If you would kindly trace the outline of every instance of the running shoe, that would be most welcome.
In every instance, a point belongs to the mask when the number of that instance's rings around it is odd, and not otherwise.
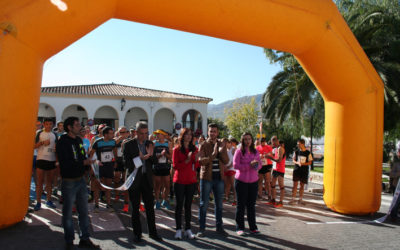
[[[155,205],[155,209],[159,209],[157,210],[161,209],[161,205],[160,201],[156,201]]]
[[[46,205],[47,207],[55,209],[56,207],[56,205],[50,200],[46,202]]]
[[[168,201],[164,200],[163,201],[161,205],[162,206],[168,210],[170,210],[171,209]]]
[[[306,205],[306,202],[301,199],[299,201],[298,199],[298,204],[301,205]]]
[[[200,230],[197,234],[196,236],[201,238],[204,237],[205,237],[205,230],[203,229],[204,230]]]
[[[175,236],[173,237],[176,239],[177,239],[181,240],[182,238],[182,230],[180,229],[179,228],[176,232]]]
[[[100,212],[99,209],[99,205],[97,204],[95,204],[93,211],[95,213],[99,213]]]
[[[187,229],[184,234],[184,236],[188,239],[194,239],[195,237],[191,230],[192,229]]]
[[[107,204],[106,207],[107,211],[110,212],[114,212],[113,206],[111,204]]]
[[[261,232],[257,229],[253,230],[251,230],[250,233],[254,235],[259,235],[260,233]]]
[[[234,200],[232,203],[232,206],[236,206],[237,204],[236,200],[235,202]]]
[[[283,203],[281,202],[279,202],[274,205],[275,208],[279,208],[283,207]]]
[[[244,236],[245,234],[244,230],[239,230],[235,232],[238,234],[236,235],[240,236]]]
[[[37,211],[41,209],[41,203],[36,203],[36,205],[34,207],[34,211]]]
[[[140,204],[139,210],[142,212],[145,212],[145,208],[144,208],[143,204]]]
[[[124,204],[123,208],[123,212],[126,212],[126,214],[129,210],[129,204]]]
[[[58,195],[58,189],[56,188],[54,188],[53,193],[53,195]]]
[[[270,205],[275,206],[276,205],[276,201],[272,199],[271,201],[270,199],[270,201],[266,203],[266,205]]]

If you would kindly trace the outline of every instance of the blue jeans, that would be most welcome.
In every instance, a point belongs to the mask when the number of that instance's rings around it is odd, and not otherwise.
[[[88,195],[87,190],[86,183],[83,177],[81,179],[76,181],[62,180],[61,188],[63,200],[62,217],[62,221],[64,229],[64,237],[67,243],[72,243],[74,239],[74,229],[72,217],[72,206],[76,201],[76,206],[78,214],[79,225],[80,229],[80,239],[86,240],[90,238],[89,231],[88,203]]]
[[[214,212],[216,220],[216,228],[218,229],[222,228],[222,203],[224,188],[224,184],[223,180],[214,180],[210,181],[204,180],[200,180],[200,200],[199,219],[200,229],[201,231],[205,229],[206,217],[207,210],[209,202],[209,199],[211,191],[214,193],[215,208]]]

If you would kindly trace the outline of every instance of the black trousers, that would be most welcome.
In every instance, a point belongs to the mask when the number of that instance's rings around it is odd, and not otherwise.
[[[258,192],[258,181],[252,183],[248,183],[242,182],[236,179],[235,180],[235,188],[237,196],[236,218],[236,230],[244,230],[245,227],[244,222],[244,216],[245,208],[247,211],[247,218],[250,230],[256,230],[257,228],[256,224],[255,209],[256,200]]]
[[[184,204],[185,212],[185,230],[187,230],[191,228],[191,208],[193,197],[195,191],[197,186],[196,183],[192,184],[186,184],[188,185],[182,184],[174,183],[174,187],[176,199],[175,214],[176,226],[176,230],[181,229],[182,227],[182,209]]]
[[[129,190],[129,196],[132,206],[132,225],[134,234],[138,236],[142,236],[142,229],[140,219],[139,207],[141,198],[143,200],[146,211],[147,224],[148,228],[149,235],[153,235],[157,234],[155,223],[154,202],[153,189],[152,185],[148,182],[148,178],[143,174],[139,170],[135,179],[135,185],[132,185]]]

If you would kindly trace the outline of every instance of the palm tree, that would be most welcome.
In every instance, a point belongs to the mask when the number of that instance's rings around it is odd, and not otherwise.
[[[400,18],[400,5],[398,0],[337,0],[336,3],[344,18],[377,71],[385,85],[385,131],[389,131],[395,128],[399,125],[400,121],[397,117],[400,110]],[[263,116],[273,122],[277,121],[282,122],[288,120],[303,122],[302,117],[306,117],[308,107],[314,106],[316,109],[320,126],[324,127],[322,116],[323,118],[324,108],[321,96],[300,65],[291,54],[264,48],[265,55],[269,58],[271,63],[279,63],[283,69],[274,76],[263,97],[262,104]]]

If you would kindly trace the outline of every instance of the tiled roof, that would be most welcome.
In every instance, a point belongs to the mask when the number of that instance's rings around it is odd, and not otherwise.
[[[211,102],[212,100],[211,98],[189,95],[171,92],[149,89],[135,87],[131,86],[123,85],[112,83],[108,83],[106,84],[82,85],[61,86],[45,87],[41,87],[41,93],[46,94],[57,94],[76,95],[99,96],[116,96],[127,97],[158,98],[162,98],[194,101]]]

